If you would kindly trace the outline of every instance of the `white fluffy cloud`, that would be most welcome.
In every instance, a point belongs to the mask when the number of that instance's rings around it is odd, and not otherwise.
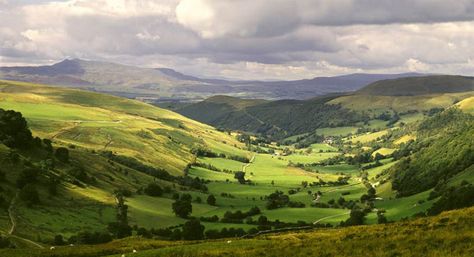
[[[0,0],[0,65],[35,64],[49,63],[69,57],[109,60],[143,66],[166,66],[201,76],[221,76],[235,78],[268,79],[288,79],[355,72],[401,72],[410,71],[473,74],[474,45],[474,0],[445,1],[441,0],[297,0],[159,0],[112,0],[14,1]]]

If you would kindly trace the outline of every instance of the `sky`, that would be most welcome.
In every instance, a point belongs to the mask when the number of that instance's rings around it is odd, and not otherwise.
[[[202,77],[219,77],[237,79],[287,80],[354,73],[390,73],[413,72],[474,75],[474,0],[224,0],[69,0],[59,1],[37,0],[0,0],[0,66],[37,65],[51,64],[67,58],[78,58],[114,62],[145,67],[169,67],[185,73]]]

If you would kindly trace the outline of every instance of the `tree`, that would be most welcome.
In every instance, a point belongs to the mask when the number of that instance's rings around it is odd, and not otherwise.
[[[267,201],[266,208],[270,210],[270,209],[274,209],[279,208],[286,206],[289,202],[289,196],[285,195],[284,194],[283,192],[276,190],[278,191],[276,191],[268,196],[267,197]]]
[[[69,150],[67,148],[63,147],[60,147],[56,149],[55,154],[56,158],[62,162],[68,162],[69,160]]]
[[[180,199],[177,199],[172,205],[172,209],[175,214],[176,215],[182,218],[187,218],[192,211],[192,208],[191,199],[186,196],[188,194],[183,194]]]
[[[208,196],[207,201],[208,204],[214,206],[216,205],[216,200],[215,196],[211,194],[211,195]]]
[[[109,223],[108,228],[108,229],[111,233],[115,235],[116,238],[122,238],[133,235],[132,234],[132,229],[128,224],[128,205],[125,204],[125,200],[123,196],[120,192],[117,192],[115,196],[117,201],[117,212],[116,217],[117,221],[115,222]]]
[[[380,212],[377,212],[377,218],[378,224],[384,224],[388,222],[388,221],[384,214]]]
[[[154,183],[150,183],[144,190],[145,194],[156,197],[157,196],[161,196],[163,194],[163,190],[158,184]]]
[[[236,173],[235,171],[234,178],[237,179],[240,184],[244,184],[246,183],[245,176],[245,172],[241,171],[237,171]]]
[[[31,131],[28,129],[27,122],[23,117],[21,113],[10,110],[5,111],[5,110],[0,108],[0,142],[11,148],[20,148],[24,149],[28,147],[32,144],[33,139]]]
[[[65,243],[64,239],[62,235],[59,234],[55,236],[54,239],[54,245],[60,246],[65,244]]]
[[[201,225],[199,220],[197,219],[191,219],[184,224],[183,227],[182,235],[185,240],[199,240],[204,238],[204,232],[203,234],[205,227]]]
[[[31,206],[40,202],[38,191],[36,190],[35,186],[31,184],[26,184],[21,190],[19,194],[20,199],[21,199],[26,202],[28,206]]]
[[[365,217],[365,213],[363,210],[356,208],[355,208],[351,210],[350,215],[350,216],[344,223],[345,226],[351,226],[360,225],[364,224]]]

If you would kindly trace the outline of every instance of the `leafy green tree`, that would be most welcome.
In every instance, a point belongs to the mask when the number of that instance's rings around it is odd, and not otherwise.
[[[235,180],[236,178],[240,184],[244,184],[246,183],[245,176],[245,172],[241,171],[237,171],[239,172],[235,172],[234,176]]]
[[[188,194],[183,194],[180,199],[177,199],[172,205],[172,209],[175,214],[176,215],[182,218],[187,218],[192,212],[192,208],[191,199],[189,199],[186,195]]]
[[[65,243],[63,236],[59,234],[55,236],[54,239],[54,245],[61,246],[61,245],[65,245],[66,241]]]
[[[33,139],[32,134],[28,127],[27,122],[23,117],[21,113],[10,110],[5,110],[0,108],[0,142],[1,142],[11,148],[16,148],[25,149],[29,147],[32,143]]]
[[[350,216],[344,223],[345,226],[351,226],[360,225],[364,224],[365,219],[365,215],[366,215],[364,211],[358,208],[351,209]]]
[[[62,162],[68,162],[69,160],[69,150],[67,148],[63,147],[60,147],[56,149],[55,154],[56,158]]]
[[[163,194],[163,190],[158,184],[154,183],[151,183],[145,188],[144,193],[150,196],[161,196]]]
[[[207,201],[208,204],[214,206],[216,205],[216,200],[215,196],[211,194],[211,195],[208,196]]]
[[[204,232],[205,226],[201,225],[199,220],[197,219],[191,219],[184,224],[182,233],[183,239],[188,240],[199,240],[204,238]]]

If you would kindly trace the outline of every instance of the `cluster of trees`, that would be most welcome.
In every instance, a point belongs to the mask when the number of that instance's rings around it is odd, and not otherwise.
[[[289,196],[284,194],[282,191],[277,191],[267,196],[265,196],[265,200],[267,201],[266,206],[266,208],[270,210],[273,209],[281,208],[286,206],[294,208],[304,208],[306,204],[299,202],[290,201]]]
[[[159,196],[163,195],[164,190],[156,183],[152,182],[154,183],[149,183],[145,189],[144,188],[144,193],[150,196],[158,197]]]
[[[188,194],[182,194],[179,198],[175,200],[175,201],[172,205],[172,209],[176,216],[178,216],[182,218],[188,218],[188,217],[192,212],[192,205],[191,200],[192,202],[192,196]]]
[[[33,137],[31,132],[28,127],[26,119],[24,119],[21,113],[11,110],[5,110],[0,108],[0,142],[11,148],[25,149],[38,142],[38,140],[41,145],[41,141],[38,137],[33,143]]]
[[[365,221],[365,217],[370,210],[364,209],[360,209],[360,208],[356,206],[351,210],[350,215],[350,217],[345,221],[341,221],[340,225],[343,226],[350,226],[363,225]]]
[[[221,222],[226,223],[243,223],[243,220],[249,217],[256,215],[261,214],[261,210],[257,207],[252,207],[249,211],[245,212],[243,212],[239,210],[235,212],[227,211],[224,215],[224,216],[221,220]]]
[[[325,181],[321,179],[320,178],[317,182],[313,182],[309,185],[312,186],[336,186],[347,185],[350,183],[348,182],[350,178],[349,176],[341,176],[335,181]]]
[[[111,234],[107,231],[100,231],[102,232],[97,231],[93,232],[89,231],[82,231],[73,236],[69,237],[67,241],[64,239],[62,235],[56,235],[53,242],[54,244],[59,246],[69,244],[99,244],[106,243],[112,241],[113,238]]]
[[[353,156],[339,155],[323,160],[318,163],[310,164],[311,165],[320,165],[327,166],[334,165],[342,163],[345,163],[353,165],[357,165],[361,166],[363,164],[383,159],[389,156],[384,156],[380,154],[375,154],[373,157],[372,154],[375,150],[373,149],[369,151],[362,151],[358,153]]]
[[[332,199],[325,203],[322,202],[312,203],[311,206],[321,208],[338,208],[353,209],[357,204],[357,202],[352,200],[347,200],[343,197],[341,196],[336,200]]]

